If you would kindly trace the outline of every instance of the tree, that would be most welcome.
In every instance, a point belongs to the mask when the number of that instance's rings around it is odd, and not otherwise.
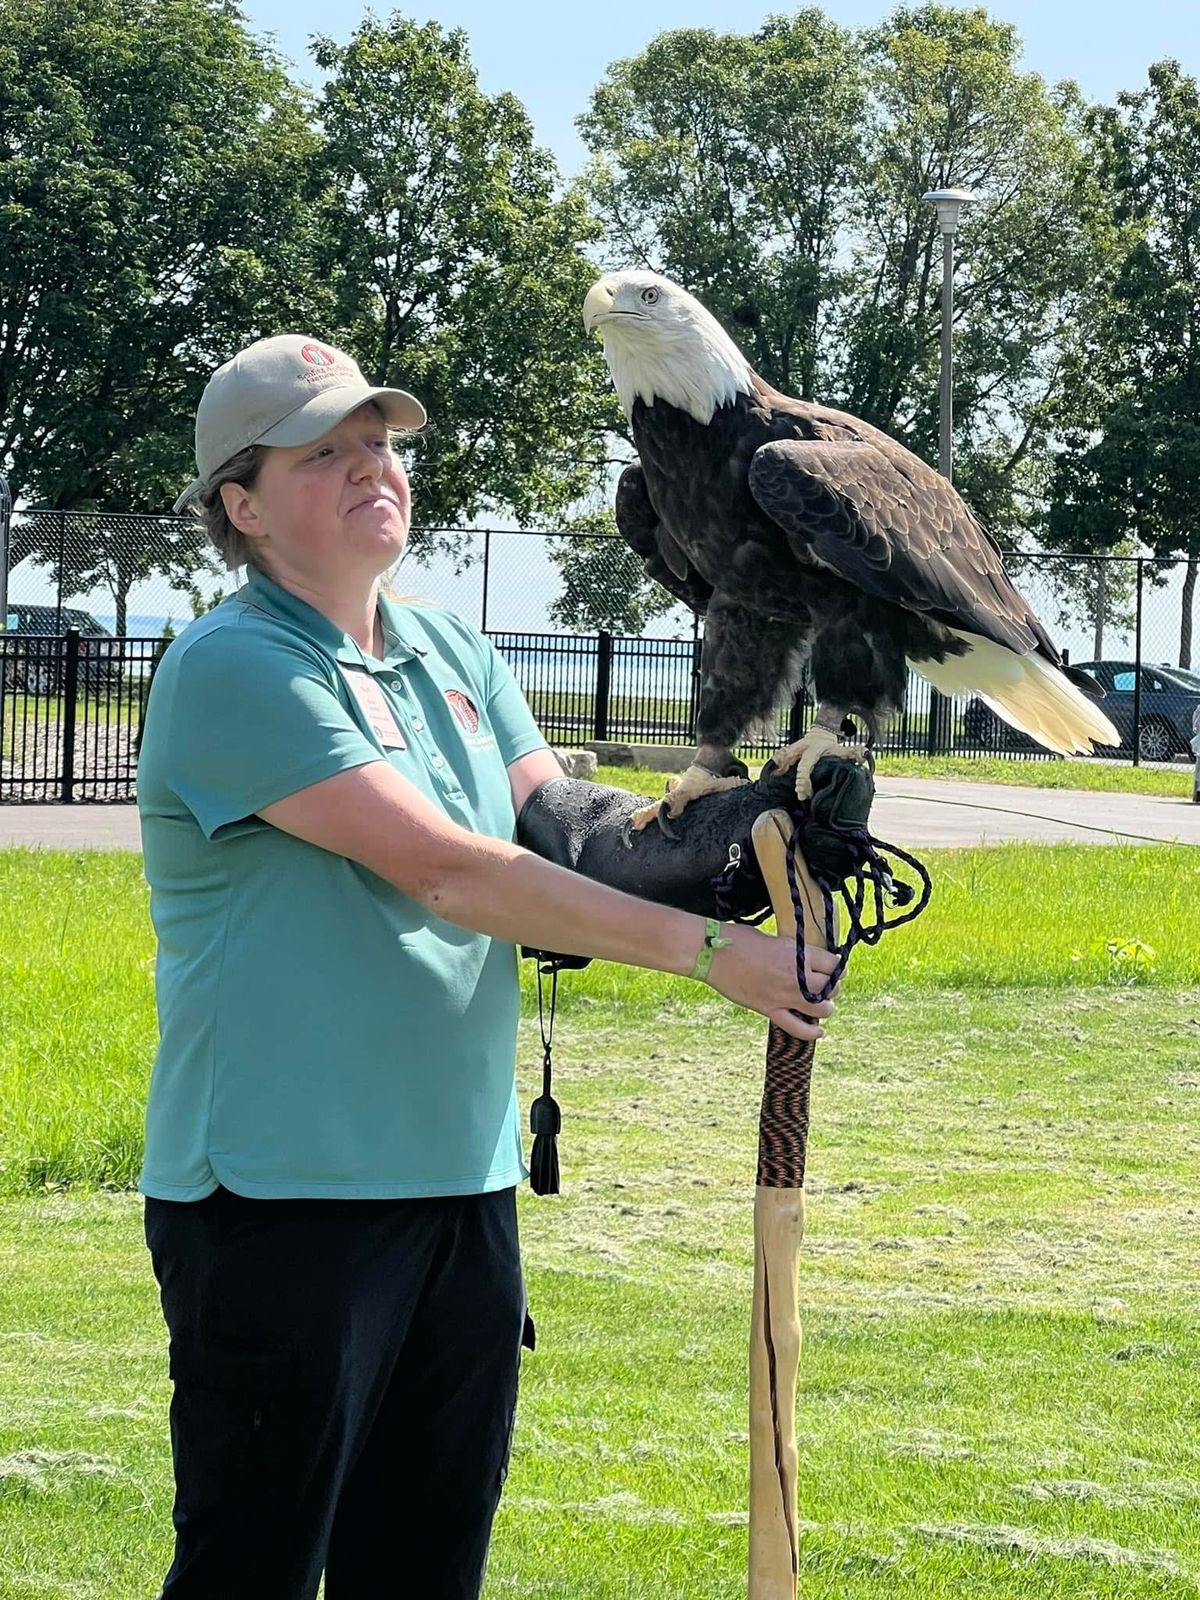
[[[14,543],[35,554],[39,562],[50,569],[56,594],[63,600],[98,588],[107,590],[113,601],[116,635],[126,634],[128,596],[134,584],[156,575],[166,576],[173,588],[199,596],[199,575],[217,576],[222,567],[192,518],[120,514],[109,512],[39,510],[19,514],[15,526],[20,532]]]
[[[614,64],[578,125],[593,157],[583,183],[605,224],[609,248],[619,259],[663,271],[692,290],[741,338],[755,366],[770,382],[807,397],[818,390],[830,306],[840,291],[839,232],[858,162],[865,101],[863,70],[852,37],[812,7],[789,19],[771,19],[755,36],[685,30],[661,34],[640,56]]]
[[[933,461],[937,455],[941,245],[933,210],[920,196],[931,187],[971,186],[980,198],[961,236],[957,284],[956,397],[958,475],[964,492],[995,534],[1013,544],[1036,525],[1052,404],[1062,384],[1061,346],[1093,269],[1092,238],[1078,216],[1080,103],[1070,87],[1051,92],[1035,74],[1020,72],[1017,33],[983,13],[932,5],[902,8],[880,27],[851,35],[812,7],[746,35],[692,31],[660,35],[639,57],[613,65],[579,126],[594,156],[585,180],[615,254],[660,268],[696,292],[739,338],[758,371],[787,391],[847,406]]]
[[[562,627],[583,632],[605,630],[628,636],[640,636],[651,621],[674,610],[679,602],[659,584],[647,580],[640,558],[617,534],[611,511],[578,518],[570,536],[551,542],[549,555],[563,578],[563,591],[549,606],[550,617]]]
[[[235,6],[218,0],[0,0],[0,461],[22,498],[62,509],[105,503],[131,510],[162,511],[191,472],[191,422],[200,389],[215,364],[247,339],[309,310],[296,241],[308,224],[305,171],[314,142],[301,97],[269,52],[248,35]]]
[[[955,403],[956,481],[970,504],[998,538],[1015,545],[1037,521],[1038,457],[1046,450],[1051,407],[1062,385],[1061,345],[1093,271],[1091,241],[1078,216],[1080,102],[1070,85],[1050,92],[1037,74],[1019,71],[1020,42],[1013,26],[990,19],[986,12],[929,4],[901,8],[863,39],[870,77],[872,112],[853,223],[853,268],[833,379],[848,408],[890,431],[931,462],[937,460],[942,242],[932,207],[920,197],[931,188],[962,187],[975,191],[978,201],[965,213],[956,246]]]
[[[1065,407],[1050,521],[1050,536],[1061,546],[1084,540],[1111,547],[1130,536],[1157,558],[1185,563],[1178,661],[1187,668],[1192,661],[1194,596],[1200,559],[1200,327],[1200,91],[1195,80],[1169,59],[1152,65],[1146,90],[1120,94],[1115,108],[1095,108],[1088,120],[1089,147],[1122,245],[1084,327],[1072,363],[1069,407]]]
[[[302,241],[312,222],[306,191],[313,140],[302,97],[269,52],[247,34],[236,7],[218,0],[0,0],[0,463],[25,501],[65,511],[101,506],[159,513],[192,474],[193,417],[201,389],[214,367],[255,336],[310,322],[321,295],[310,293]],[[156,522],[154,539],[135,539],[106,517],[76,520],[65,566],[54,519],[24,518],[14,531],[13,563],[34,554],[57,566],[67,596],[99,582],[110,587],[120,623],[131,583],[158,571],[188,578],[204,563],[199,542],[185,530]]]
[[[536,524],[556,520],[592,486],[605,461],[607,432],[618,416],[597,350],[585,340],[579,308],[595,271],[581,248],[596,232],[579,195],[554,196],[557,173],[552,158],[534,144],[529,118],[512,95],[485,96],[479,88],[464,33],[394,17],[387,23],[366,20],[344,47],[322,37],[313,48],[318,66],[331,75],[317,111],[324,141],[319,165],[324,191],[318,271],[332,286],[332,324],[373,381],[412,388],[428,407],[430,426],[414,446],[414,549],[429,548],[439,530],[489,512]]]

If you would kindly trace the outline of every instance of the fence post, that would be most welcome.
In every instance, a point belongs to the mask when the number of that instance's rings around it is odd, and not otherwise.
[[[1143,577],[1145,560],[1138,556],[1136,563],[1135,653],[1135,669],[1132,744],[1132,764],[1136,767],[1140,766],[1141,696],[1142,682]]]
[[[484,533],[483,586],[480,631],[486,634],[487,628],[489,579],[490,564],[491,528],[487,528]]]
[[[789,744],[796,742],[803,737],[804,712],[806,700],[807,681],[805,678],[798,687],[793,697],[789,713],[787,740]]]
[[[600,630],[598,637],[597,669],[594,713],[593,736],[594,740],[607,740],[608,733],[613,637],[610,631]]]
[[[80,633],[77,628],[69,628],[66,633],[64,674],[62,687],[63,703],[61,787],[60,798],[64,804],[74,802],[74,764]]]
[[[693,613],[692,663],[691,667],[689,691],[689,712],[687,733],[690,738],[695,736],[698,715],[702,673],[702,658],[703,642],[700,635],[698,614]]]

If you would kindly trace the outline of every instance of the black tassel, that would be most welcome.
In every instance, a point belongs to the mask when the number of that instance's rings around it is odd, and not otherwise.
[[[534,1137],[530,1159],[530,1183],[533,1193],[540,1196],[560,1193],[560,1171],[557,1144],[557,1135],[561,1128],[561,1109],[551,1095],[544,1094],[532,1104],[530,1123]]]
[[[533,1193],[540,1196],[560,1193],[560,1170],[556,1138],[562,1126],[561,1109],[552,1096],[552,1042],[556,1007],[558,968],[552,960],[544,965],[539,961],[537,968],[539,1024],[543,1046],[543,1092],[531,1107],[530,1126],[534,1136],[530,1159],[530,1183]],[[548,1023],[543,1010],[543,989],[542,980],[544,973],[552,976]]]

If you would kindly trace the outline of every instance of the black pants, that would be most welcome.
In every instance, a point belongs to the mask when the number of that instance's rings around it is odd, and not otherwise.
[[[161,1600],[314,1600],[324,1569],[327,1600],[475,1600],[481,1590],[491,1526],[509,1460],[521,1343],[532,1343],[519,1258],[514,1190],[434,1200],[250,1200],[222,1188],[200,1202],[145,1201],[145,1230],[170,1335],[171,1437],[175,1471],[175,1553]]]

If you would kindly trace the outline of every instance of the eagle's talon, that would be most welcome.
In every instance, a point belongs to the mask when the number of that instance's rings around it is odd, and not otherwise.
[[[662,808],[666,804],[666,800],[651,802],[636,809],[627,819],[623,831],[623,836],[628,847],[632,848],[631,833],[640,833],[657,819]]]
[[[777,770],[786,771],[795,766],[794,788],[797,799],[804,803],[812,798],[812,774],[816,764],[827,756],[864,764],[867,759],[866,747],[860,744],[842,745],[836,732],[815,724],[801,739],[787,746],[774,757]]]
[[[719,776],[694,761],[682,775],[668,780],[668,792],[664,804],[667,818],[673,821],[679,818],[687,806],[694,800],[706,794],[723,792],[743,785],[748,780],[735,776]]]
[[[657,823],[660,831],[665,838],[672,843],[679,843],[679,836],[672,824],[668,803],[665,799],[659,807],[657,815]]]

